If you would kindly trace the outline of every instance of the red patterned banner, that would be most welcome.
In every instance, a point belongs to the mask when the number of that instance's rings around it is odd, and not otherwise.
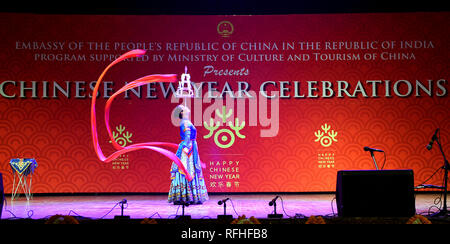
[[[92,96],[96,96],[98,143],[105,155],[112,155],[119,148],[151,141],[178,144],[180,140],[179,121],[171,115],[174,109],[182,100],[173,97],[179,83],[153,82],[120,93],[109,106],[110,139],[103,115],[109,98],[127,84],[141,77],[156,74],[176,74],[179,82],[187,66],[195,95],[187,104],[191,109],[191,120],[197,129],[197,141],[201,160],[207,165],[203,172],[209,192],[301,192],[334,191],[337,170],[376,169],[370,153],[362,149],[366,146],[381,149],[386,153],[375,152],[377,167],[385,169],[413,169],[416,185],[424,182],[443,164],[439,149],[426,150],[426,146],[437,127],[445,152],[448,148],[449,124],[449,33],[447,29],[450,13],[432,13],[325,14],[303,15],[232,16],[147,16],[0,14],[0,165],[6,192],[11,193],[13,176],[9,164],[11,158],[35,158],[38,164],[33,175],[33,193],[121,192],[169,192],[171,159],[151,150],[130,151],[106,163],[101,162],[92,141],[90,109]],[[123,54],[134,49],[146,50],[144,55],[127,59],[110,69],[94,94],[97,79],[108,65]],[[426,183],[441,185],[443,175],[439,172]]]

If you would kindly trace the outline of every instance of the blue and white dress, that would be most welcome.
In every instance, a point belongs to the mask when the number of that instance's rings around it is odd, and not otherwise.
[[[187,170],[193,179],[189,182],[186,178],[183,172],[180,171],[175,163],[172,163],[171,171],[171,183],[167,201],[177,204],[183,202],[191,204],[201,204],[209,199],[203,175],[198,152],[198,148],[196,140],[197,132],[193,124],[187,118],[180,121],[180,134],[182,142],[180,143],[176,154]],[[184,147],[188,149],[188,153],[183,152]]]

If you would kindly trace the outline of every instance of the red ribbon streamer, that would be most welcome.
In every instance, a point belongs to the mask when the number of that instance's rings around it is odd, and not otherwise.
[[[124,86],[116,92],[107,100],[105,108],[105,123],[107,131],[113,146],[117,151],[113,153],[109,156],[105,157],[99,145],[96,121],[96,112],[95,107],[98,89],[104,76],[109,69],[116,64],[128,58],[137,57],[144,55],[146,51],[144,50],[137,49],[128,52],[122,55],[107,66],[98,79],[95,87],[93,91],[91,107],[91,119],[92,139],[95,151],[99,159],[104,162],[109,162],[125,153],[142,149],[149,149],[160,153],[167,157],[177,164],[178,168],[184,173],[188,181],[192,181],[192,177],[188,172],[175,153],[158,146],[166,146],[176,150],[179,146],[177,144],[164,142],[149,142],[133,144],[126,147],[120,146],[113,137],[109,123],[109,114],[112,102],[116,96],[130,89],[154,82],[176,82],[177,80],[176,75],[173,74],[169,75],[151,75],[145,76],[131,82]]]

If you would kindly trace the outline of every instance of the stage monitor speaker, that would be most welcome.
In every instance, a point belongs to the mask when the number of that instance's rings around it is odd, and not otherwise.
[[[0,206],[0,220],[2,216],[3,204],[5,200],[4,194],[3,181],[2,177],[2,173],[0,173],[0,201],[1,199]]]
[[[415,215],[414,179],[413,170],[344,170],[337,173],[336,196],[337,208],[339,217],[409,217]]]

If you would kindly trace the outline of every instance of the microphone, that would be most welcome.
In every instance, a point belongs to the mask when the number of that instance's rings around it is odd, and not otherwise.
[[[277,196],[269,202],[269,206],[270,206],[274,205],[275,201],[280,197],[278,196]]]
[[[369,151],[374,152],[372,151],[381,152],[385,152],[383,150],[379,149],[372,148],[365,146],[367,147],[362,148],[365,150],[363,151]]]
[[[228,198],[218,201],[218,205],[221,205],[230,199]]]
[[[425,147],[429,150],[431,150],[435,140],[437,139],[437,134],[439,130],[439,128],[437,128],[434,134],[431,139],[431,140],[427,146]]]
[[[127,199],[124,199],[119,202],[121,204],[127,204]]]

